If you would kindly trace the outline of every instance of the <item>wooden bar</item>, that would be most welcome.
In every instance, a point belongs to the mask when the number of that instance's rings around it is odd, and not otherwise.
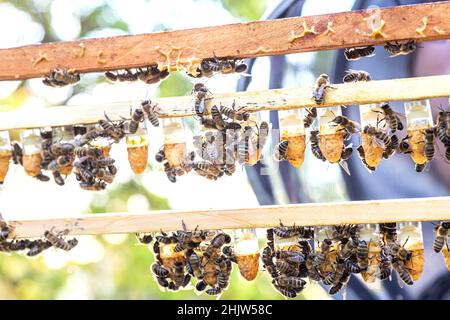
[[[322,107],[336,105],[362,104],[386,101],[405,101],[450,96],[450,75],[436,76],[389,80],[339,84],[333,86],[337,88],[328,90],[324,104],[319,106],[311,99],[312,87],[268,90],[218,94],[207,104],[221,104],[230,106],[235,100],[238,107],[244,107],[251,112],[270,110],[282,110],[315,106]],[[1,113],[0,122],[0,130],[62,126],[74,124],[92,124],[104,117],[105,111],[112,120],[119,120],[123,117],[130,118],[130,106],[139,106],[141,101],[135,100],[105,105],[62,106],[36,110],[21,110]],[[154,99],[160,108],[161,117],[176,117],[193,116],[194,97],[189,96]]]
[[[107,214],[88,214],[63,218],[9,221],[15,228],[14,237],[20,238],[27,237],[39,237],[47,230],[54,228],[59,231],[70,229],[72,234],[79,235],[111,234],[124,233],[170,231],[180,230],[182,219],[190,230],[197,226],[201,229],[228,229],[251,228],[264,228],[278,225],[280,220],[286,225],[311,226],[369,223],[450,220],[450,197],[428,198],[367,201],[358,201],[335,203],[316,203],[280,206],[267,206],[251,208],[221,210],[189,211],[151,211],[140,214],[121,213]]]
[[[72,68],[82,73],[147,66],[152,64],[169,65],[172,69],[176,64],[186,66],[212,56],[246,58],[335,49],[339,48],[372,45],[382,45],[388,41],[413,39],[419,42],[446,39],[450,38],[450,1],[438,2],[389,8],[347,12],[332,14],[252,22],[148,34],[132,35],[33,45],[0,50],[0,80],[14,80],[34,78],[49,74],[52,69],[59,67]],[[384,25],[378,30],[373,28],[367,23],[378,14]]]

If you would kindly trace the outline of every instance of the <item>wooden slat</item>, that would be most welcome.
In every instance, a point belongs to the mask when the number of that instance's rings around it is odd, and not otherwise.
[[[371,45],[381,45],[388,41],[410,39],[421,41],[440,40],[450,38],[450,1],[441,2],[381,9],[381,18],[385,23],[380,33],[372,33],[366,19],[374,14],[374,10],[357,11],[323,15],[253,22],[184,30],[127,36],[122,36],[33,45],[0,50],[0,80],[13,80],[40,77],[50,72],[52,68],[61,67],[73,68],[81,72],[93,72],[142,66],[158,63],[163,64],[168,60],[173,67],[177,59],[181,61],[197,60],[214,56],[223,57],[238,57],[242,58],[334,49],[338,48]],[[423,18],[427,19],[427,28],[423,29]],[[305,32],[305,28],[314,32]]]
[[[54,227],[57,230],[72,229],[71,234],[82,235],[126,233],[142,232],[173,231],[181,229],[181,219],[187,224],[188,228],[194,228],[198,225],[200,229],[220,229],[261,228],[279,225],[280,218],[287,225],[311,226],[367,223],[450,220],[450,197],[437,197],[435,198],[426,198],[391,200],[342,202],[343,203],[306,204],[279,206],[266,206],[254,208],[196,211],[152,211],[140,214],[119,213],[109,214],[82,215],[74,217],[32,220],[9,221],[15,228],[14,236],[20,238],[41,236],[45,231]]]
[[[362,104],[385,101],[405,101],[450,96],[450,75],[436,76],[365,82],[340,84],[335,85],[336,89],[328,90],[325,102],[321,107],[335,105]],[[111,119],[118,120],[122,117],[129,117],[131,105],[139,106],[140,101],[128,101],[120,103],[115,103],[105,106],[104,104],[100,105],[66,106],[35,110],[21,110],[1,113],[0,122],[0,130],[27,128],[36,128],[50,126],[58,126],[74,124],[88,124],[97,122],[106,112]],[[209,104],[216,104],[231,105],[235,99],[238,107],[246,107],[248,111],[281,110],[316,106],[311,97],[312,87],[305,87],[301,88],[265,90],[261,91],[216,94]],[[161,117],[172,117],[193,116],[194,97],[190,96],[163,98],[153,100],[161,107]]]

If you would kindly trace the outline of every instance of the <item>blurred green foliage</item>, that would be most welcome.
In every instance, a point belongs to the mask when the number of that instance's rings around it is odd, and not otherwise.
[[[228,10],[235,16],[244,20],[251,21],[260,19],[265,11],[267,6],[266,1],[262,0],[244,0],[246,1],[238,0],[221,0],[223,6]]]

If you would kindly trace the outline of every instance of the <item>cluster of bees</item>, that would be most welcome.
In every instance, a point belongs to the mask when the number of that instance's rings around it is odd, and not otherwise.
[[[269,132],[269,125],[266,121],[259,122],[251,118],[250,113],[241,108],[236,108],[235,102],[231,107],[220,105],[220,107],[213,105],[210,109],[210,115],[207,115],[206,101],[210,99],[206,86],[200,82],[194,85],[193,93],[195,96],[195,103],[194,107],[195,113],[201,124],[205,130],[203,134],[194,137],[194,145],[197,155],[203,160],[194,164],[194,169],[196,173],[209,179],[214,180],[224,175],[231,175],[235,172],[236,166],[236,162],[243,164],[253,165],[260,159],[262,150],[266,144]]]
[[[187,231],[183,222],[183,230],[179,230],[170,234],[163,232],[155,236],[155,241],[153,245],[153,251],[155,255],[156,261],[151,267],[152,274],[161,288],[176,291],[182,288],[188,289],[192,278],[196,279],[195,289],[199,292],[205,291],[208,295],[220,295],[229,285],[229,279],[231,274],[233,257],[228,256],[223,253],[230,253],[230,246],[225,246],[231,242],[231,238],[227,233],[199,230]],[[148,246],[152,241],[153,237],[149,234],[141,235],[137,234],[139,242]]]
[[[407,40],[404,41],[387,42],[384,46],[385,51],[391,56],[389,57],[394,57],[403,55],[407,55],[415,51],[417,47],[417,44],[415,40]],[[355,61],[360,59],[364,57],[371,57],[375,55],[374,53],[375,49],[374,46],[363,46],[365,47],[360,47],[346,48],[344,51],[344,55],[347,60],[351,61]]]
[[[350,225],[334,226],[326,229],[323,239],[318,242],[314,251],[308,241],[314,238],[314,230],[309,227],[287,227],[281,224],[280,227],[272,228],[267,230],[267,245],[263,250],[262,258],[264,267],[272,278],[272,283],[275,289],[288,298],[294,298],[303,290],[308,280],[321,283],[330,287],[329,293],[333,295],[339,292],[349,281],[351,274],[361,274],[365,281],[371,282],[377,279],[381,280],[390,279],[394,270],[404,284],[411,285],[418,279],[423,271],[424,262],[423,253],[423,244],[416,244],[405,249],[406,242],[402,244],[399,243],[396,223],[385,223],[380,225],[380,239],[367,241],[362,239],[360,232],[362,227],[358,225]],[[447,267],[450,271],[450,251],[448,245],[450,223],[442,222],[435,227],[434,251],[439,252],[445,249],[444,255]]]
[[[156,84],[168,77],[170,73],[168,67],[159,69],[157,65],[150,65],[150,66],[132,69],[127,69],[105,72],[105,77],[112,82],[128,82],[141,81],[147,84]],[[204,77],[210,77],[218,73],[222,74],[241,73],[246,71],[247,66],[241,59],[221,58],[214,57],[212,58],[203,59],[195,69],[194,73],[188,73],[189,76],[197,78]],[[56,68],[50,72],[50,74],[44,78],[42,82],[46,85],[52,87],[62,87],[77,84],[81,78],[80,74],[74,69],[67,69]]]
[[[280,222],[280,226],[266,229],[267,243],[261,254],[263,267],[271,277],[274,289],[287,298],[295,298],[311,282],[319,282],[329,287],[329,292],[332,296],[345,288],[352,274],[360,274],[366,282],[390,279],[394,271],[398,274],[399,284],[411,285],[421,276],[424,267],[423,242],[412,244],[408,236],[403,244],[399,242],[397,223],[380,223],[378,236],[372,233],[374,229],[369,229],[370,240],[364,225],[345,225],[315,228],[311,227],[285,226]],[[237,264],[244,278],[250,281],[254,279],[259,268],[259,259],[252,260],[253,266],[241,266],[231,236],[221,231],[199,230],[187,231],[184,222],[182,230],[171,233],[161,232],[157,235],[145,234],[137,234],[138,241],[148,246],[155,240],[152,246],[156,261],[151,267],[151,272],[162,290],[176,291],[182,289],[191,289],[191,279],[196,278],[195,288],[198,293],[205,291],[208,295],[220,295],[228,286],[233,263]],[[435,228],[434,252],[442,252],[450,271],[450,251],[449,246],[450,222],[440,222]],[[242,272],[241,267],[245,270],[255,271],[255,276],[248,278]]]
[[[314,233],[312,228],[304,227],[285,227],[282,223],[279,227],[267,229],[267,246],[263,249],[262,256],[263,265],[272,278],[272,283],[275,289],[286,297],[293,298],[304,289],[306,282],[303,278],[308,277],[308,271],[305,258],[312,253],[312,248],[307,239],[313,239]],[[296,237],[303,239],[294,245],[283,246],[282,242],[276,249],[275,244],[275,235],[281,239]]]
[[[0,213],[0,252],[9,253],[26,251],[25,255],[28,257],[34,257],[46,250],[52,247],[66,251],[73,249],[78,243],[78,239],[74,238],[67,240],[64,238],[70,231],[67,229],[60,232],[54,232],[54,230],[46,230],[42,238],[38,239],[20,239],[18,240],[14,238],[11,240],[8,239],[14,234],[14,228],[3,219]]]

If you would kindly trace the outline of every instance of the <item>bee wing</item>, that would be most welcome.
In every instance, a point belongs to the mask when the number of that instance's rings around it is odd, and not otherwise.
[[[386,147],[384,142],[382,141],[384,140],[381,140],[375,137],[373,137],[373,140],[375,144],[382,148],[385,148]]]
[[[345,161],[341,160],[340,162],[339,160],[339,164],[346,173],[350,176],[351,176],[351,175],[348,165],[347,161]]]

